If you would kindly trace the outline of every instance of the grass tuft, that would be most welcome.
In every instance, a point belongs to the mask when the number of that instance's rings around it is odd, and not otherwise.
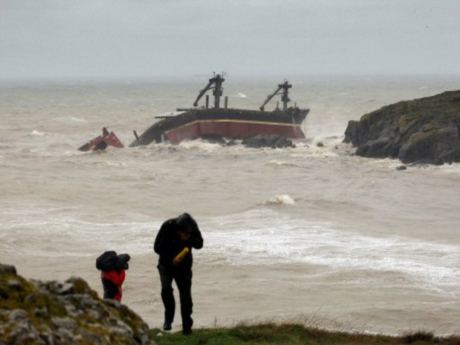
[[[429,342],[435,340],[433,333],[429,332],[419,331],[414,333],[408,334],[403,336],[402,339],[406,344],[413,344],[419,342]]]

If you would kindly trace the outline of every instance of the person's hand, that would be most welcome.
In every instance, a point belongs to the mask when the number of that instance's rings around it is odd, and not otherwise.
[[[173,260],[173,265],[177,267],[178,266],[181,264],[182,260],[183,259],[181,259],[176,256]]]

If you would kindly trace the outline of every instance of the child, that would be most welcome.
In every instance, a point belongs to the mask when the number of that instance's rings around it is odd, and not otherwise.
[[[122,254],[118,255],[113,251],[107,251],[97,258],[96,263],[96,268],[101,270],[101,278],[104,290],[104,299],[114,299],[121,302],[122,294],[122,285],[125,279],[126,274],[125,272],[129,267],[128,263],[131,257],[127,254]]]

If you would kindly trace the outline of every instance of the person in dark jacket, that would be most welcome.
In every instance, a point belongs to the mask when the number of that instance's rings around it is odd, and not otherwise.
[[[105,251],[96,261],[96,268],[101,270],[101,277],[104,293],[104,299],[113,299],[121,302],[122,294],[122,285],[126,276],[126,271],[129,267],[130,256],[127,254],[123,254],[117,255],[116,251]]]
[[[199,249],[203,248],[203,241],[201,233],[195,220],[189,214],[185,213],[176,218],[165,221],[157,234],[154,244],[154,250],[159,256],[158,268],[161,282],[161,295],[165,309],[164,330],[171,330],[175,312],[175,301],[172,286],[172,282],[174,279],[179,291],[181,310],[183,332],[184,336],[192,333],[193,318],[191,318],[193,305],[191,293],[193,256],[192,255],[192,248]]]

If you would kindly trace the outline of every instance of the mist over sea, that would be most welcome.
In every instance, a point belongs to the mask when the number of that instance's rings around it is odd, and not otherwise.
[[[460,333],[460,165],[410,167],[404,171],[396,171],[399,161],[384,159],[365,159],[352,155],[353,149],[342,142],[347,122],[389,103],[431,95],[460,87],[460,78],[420,77],[289,78],[293,85],[291,98],[298,106],[312,108],[304,126],[307,139],[288,149],[248,149],[240,145],[227,147],[201,141],[185,142],[179,145],[160,144],[94,153],[81,153],[76,148],[100,133],[102,126],[109,126],[127,146],[134,139],[132,129],[140,133],[156,121],[154,117],[191,105],[207,79],[198,76],[188,80],[36,83],[0,83],[0,262],[16,265],[20,274],[28,277],[48,280],[82,276],[100,293],[102,285],[93,261],[102,251],[110,249],[131,254],[132,261],[125,285],[124,301],[154,327],[161,326],[163,312],[156,261],[152,248],[153,239],[162,221],[186,211],[197,219],[204,237],[204,250],[194,252],[194,320],[200,326],[228,325],[242,321],[291,320],[337,329],[392,333],[423,329],[441,334]],[[256,109],[282,79],[229,79],[223,85],[231,107]]]

